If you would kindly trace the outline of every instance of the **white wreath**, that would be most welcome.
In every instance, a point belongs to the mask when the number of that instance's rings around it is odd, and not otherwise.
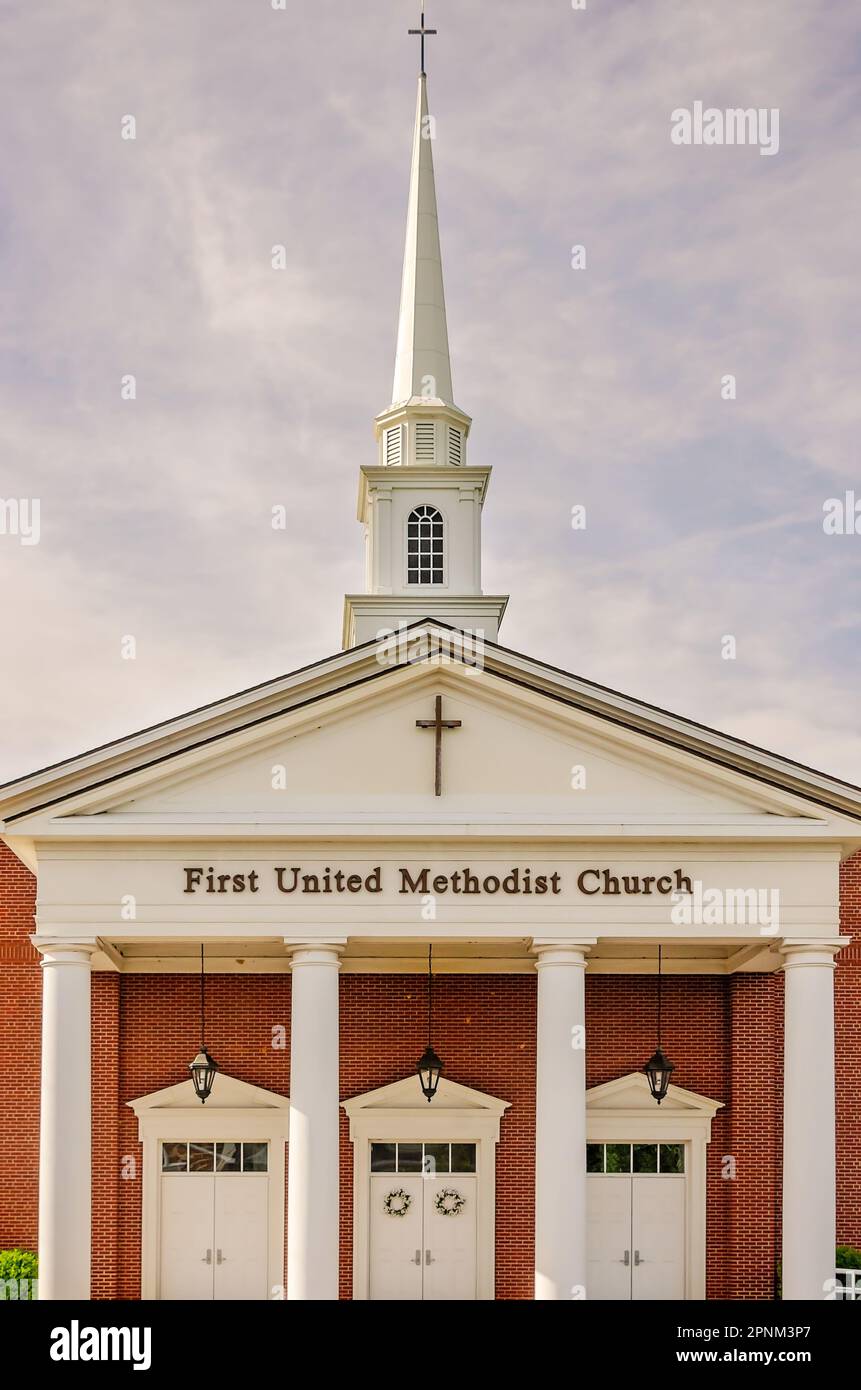
[[[461,1193],[454,1189],[442,1189],[435,1195],[435,1208],[442,1216],[457,1216],[466,1204],[466,1199]]]
[[[412,1196],[403,1189],[397,1189],[388,1193],[383,1203],[386,1214],[399,1217],[405,1216],[412,1203]]]

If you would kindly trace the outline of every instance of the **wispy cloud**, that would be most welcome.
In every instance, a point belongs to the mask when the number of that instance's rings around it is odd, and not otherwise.
[[[860,536],[825,537],[823,501],[861,483],[859,467],[857,228],[861,222],[860,121],[854,60],[861,23],[853,0],[590,2],[585,12],[545,0],[506,8],[493,26],[480,0],[437,1],[430,63],[440,207],[457,399],[475,417],[473,459],[495,467],[485,518],[485,588],[513,593],[502,636],[509,645],[861,782],[861,734],[856,730]],[[360,13],[335,0],[283,11],[229,0],[36,6],[10,2],[1,17],[4,212],[0,496],[40,496],[44,536],[36,548],[0,537],[4,640],[2,776],[13,775],[336,650],[343,592],[361,587],[361,538],[354,511],[358,464],[372,459],[371,417],[388,402],[394,344],[416,61],[404,32],[410,15],[396,0],[367,0]],[[670,112],[699,99],[712,105],[781,108],[781,152],[671,145]],[[588,506],[587,531],[570,530],[573,503]],[[287,506],[287,531],[271,531],[271,506]],[[136,375],[137,400],[120,400],[120,378]],[[138,637],[137,661],[120,659],[123,635]],[[570,269],[572,244],[587,246],[587,269]],[[721,660],[721,637],[737,637],[737,660]],[[720,398],[724,374],[737,376],[737,400]],[[120,140],[120,120],[135,115],[137,140]],[[274,244],[286,246],[286,270],[270,268]]]

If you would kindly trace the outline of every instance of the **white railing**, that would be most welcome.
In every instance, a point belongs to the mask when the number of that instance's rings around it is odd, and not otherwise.
[[[838,1269],[836,1271],[836,1281],[837,1285],[835,1296],[837,1300],[848,1301],[861,1301],[861,1269]]]

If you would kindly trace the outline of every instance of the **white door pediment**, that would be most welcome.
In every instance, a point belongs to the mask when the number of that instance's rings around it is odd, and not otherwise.
[[[221,1109],[270,1110],[289,1112],[289,1098],[245,1082],[218,1071],[214,1079],[211,1094],[203,1106],[197,1097],[191,1078],[126,1103],[140,1119],[154,1111],[181,1109],[190,1109],[196,1113]]]
[[[440,1111],[473,1112],[490,1117],[500,1117],[508,1107],[509,1103],[442,1077],[433,1100],[429,1104],[422,1093],[418,1075],[411,1075],[398,1081],[343,1101],[342,1106],[351,1120],[368,1111],[411,1110],[437,1115]]]
[[[651,1118],[672,1113],[712,1119],[723,1103],[671,1084],[666,1097],[659,1108],[651,1094],[648,1081],[644,1073],[634,1072],[587,1090],[586,1096],[587,1114],[595,1115],[623,1111],[627,1113],[640,1112]]]

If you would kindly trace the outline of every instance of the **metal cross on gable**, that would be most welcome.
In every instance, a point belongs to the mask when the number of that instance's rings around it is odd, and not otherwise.
[[[462,720],[443,720],[442,715],[442,695],[437,695],[435,701],[435,714],[432,720],[416,720],[416,727],[422,729],[430,729],[435,731],[435,794],[438,798],[442,793],[441,783],[442,761],[442,736],[443,730],[454,729],[462,727]]]
[[[439,32],[435,29],[429,29],[425,27],[425,15],[423,10],[421,17],[421,29],[412,29],[408,31],[410,36],[421,36],[421,75],[426,75],[425,62],[425,40],[426,36],[436,35]]]

